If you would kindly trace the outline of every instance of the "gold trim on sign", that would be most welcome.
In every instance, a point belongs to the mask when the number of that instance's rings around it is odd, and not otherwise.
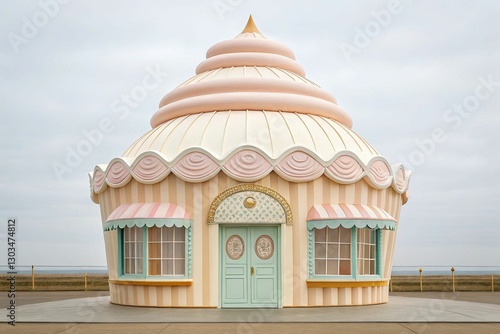
[[[280,194],[276,191],[270,188],[255,184],[241,184],[229,188],[220,193],[214,200],[210,206],[208,217],[208,224],[214,224],[215,213],[218,207],[225,199],[234,194],[239,192],[248,191],[255,191],[263,193],[270,196],[276,200],[283,208],[285,212],[286,222],[287,226],[293,224],[293,220],[292,213],[291,209],[286,199]]]
[[[346,288],[367,287],[371,287],[386,286],[390,283],[386,280],[380,281],[327,281],[311,280],[307,280],[307,288]]]
[[[192,279],[168,280],[157,281],[145,280],[113,280],[111,279],[107,281],[111,284],[120,285],[148,286],[191,286],[193,281]]]

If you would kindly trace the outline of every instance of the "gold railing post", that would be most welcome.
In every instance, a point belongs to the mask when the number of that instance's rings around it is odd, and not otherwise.
[[[492,292],[494,292],[494,276],[492,273],[491,277],[492,287]]]
[[[393,292],[393,280],[391,277],[390,284],[390,292]]]
[[[87,291],[87,273],[85,273],[84,276],[84,281],[85,291]]]
[[[34,269],[34,265],[32,265],[32,290],[36,289],[35,288],[35,284]]]
[[[420,276],[420,291],[423,292],[423,288],[422,275],[422,268],[419,268]]]
[[[454,274],[455,268],[453,267],[451,268],[452,278],[452,291],[455,292],[455,283]]]

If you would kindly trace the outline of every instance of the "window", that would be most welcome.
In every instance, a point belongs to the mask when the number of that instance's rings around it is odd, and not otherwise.
[[[376,275],[376,230],[370,229],[363,229],[357,228],[357,271],[358,275]]]
[[[362,276],[371,276],[380,274],[379,264],[380,260],[379,258],[381,243],[379,239],[382,232],[378,229],[353,227],[351,228],[340,226],[333,228],[323,225],[315,226],[311,224],[309,231],[309,254],[311,254],[309,261],[309,274],[313,277],[333,277],[356,278]]]
[[[315,275],[351,275],[351,231],[343,227],[333,229],[326,227],[322,229],[315,229]]]
[[[122,275],[128,275],[138,277],[154,277],[158,278],[163,277],[180,277],[185,278],[191,275],[190,251],[191,245],[191,226],[185,227],[167,226],[157,227],[153,225],[151,228],[146,226],[140,227],[136,226],[130,227],[125,226],[119,230],[120,245],[119,260]]]
[[[149,275],[185,275],[185,228],[171,227],[164,227],[160,228],[156,227],[148,228],[148,252],[149,264],[148,262]]]
[[[136,226],[124,229],[123,237],[124,245],[124,274],[142,274],[143,270],[143,237],[142,228],[139,228]]]

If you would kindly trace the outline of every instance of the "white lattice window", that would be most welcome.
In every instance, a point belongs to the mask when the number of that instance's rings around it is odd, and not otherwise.
[[[357,271],[358,275],[376,275],[376,237],[377,231],[373,229],[365,229],[357,228]]]
[[[315,229],[314,232],[315,275],[351,275],[351,230],[340,226],[340,227],[332,229],[327,227],[320,229]]]
[[[123,231],[124,251],[123,249],[124,257],[124,274],[143,274],[143,229],[135,226],[133,227],[125,227]]]
[[[186,250],[185,237],[185,227],[167,227],[165,226],[160,228],[156,227],[152,227],[148,229],[148,274],[152,276],[178,276],[185,275],[185,254]]]

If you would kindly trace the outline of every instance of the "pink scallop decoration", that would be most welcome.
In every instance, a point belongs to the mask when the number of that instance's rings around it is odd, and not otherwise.
[[[391,177],[391,173],[388,166],[382,161],[381,160],[377,160],[371,164],[368,174],[369,175],[371,180],[376,184],[382,186],[386,184],[390,178]]]
[[[168,167],[163,160],[154,155],[146,155],[141,158],[135,165],[131,171],[134,177],[139,181],[147,183],[150,183],[159,181],[168,175],[170,171]]]
[[[364,175],[364,171],[363,167],[359,164],[357,160],[352,157],[348,155],[341,155],[333,161],[331,165],[327,167],[327,170],[337,179],[344,181],[351,182],[355,182],[360,179]]]
[[[296,182],[304,182],[313,180],[321,176],[324,172],[324,167],[320,164],[313,158],[309,155],[305,153],[300,151],[296,151],[288,155],[283,159],[280,162],[276,167],[276,172],[286,179]]]
[[[209,157],[203,153],[195,152],[191,152],[183,157],[183,158],[172,167],[172,171],[178,176],[189,182],[197,182],[205,180],[209,178],[215,174],[219,170],[220,166]]]
[[[272,165],[261,155],[255,151],[247,150],[243,150],[232,156],[223,166],[224,171],[232,177],[239,180],[248,182],[257,180],[268,174],[272,169]]]
[[[106,172],[106,177],[107,183],[111,186],[120,186],[127,182],[131,175],[130,174],[128,168],[123,162],[119,161],[114,161],[111,166],[109,166]]]
[[[402,192],[406,189],[404,189],[405,185],[405,177],[403,168],[400,166],[397,171],[395,180],[396,182],[397,189],[401,192]]]
[[[105,183],[105,178],[104,174],[101,170],[96,168],[93,175],[93,189],[95,193],[99,193]]]

